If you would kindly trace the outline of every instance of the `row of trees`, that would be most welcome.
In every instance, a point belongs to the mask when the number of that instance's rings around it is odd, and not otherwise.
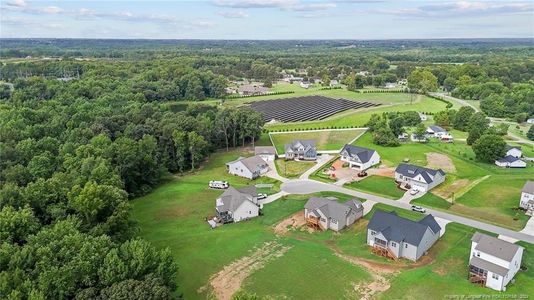
[[[389,146],[398,146],[399,144],[398,136],[404,132],[404,127],[409,127],[418,126],[418,128],[422,126],[424,133],[425,128],[421,123],[420,115],[414,111],[408,111],[404,112],[394,112],[379,114],[372,114],[366,126],[372,134],[374,143],[378,145]]]
[[[242,145],[254,140],[262,132],[263,120],[259,114],[249,109],[232,108],[220,109],[216,107],[197,104],[182,106],[159,102],[150,102],[131,86],[131,80],[125,80],[119,64],[100,65],[84,73],[80,80],[66,82],[38,77],[17,80],[12,93],[0,102],[0,298],[13,299],[111,299],[167,299],[173,296],[177,268],[168,250],[157,250],[146,242],[134,237],[137,227],[130,217],[129,198],[146,193],[168,172],[184,172],[198,167],[199,163],[214,150]],[[145,79],[135,78],[144,83],[160,80],[147,74]]]

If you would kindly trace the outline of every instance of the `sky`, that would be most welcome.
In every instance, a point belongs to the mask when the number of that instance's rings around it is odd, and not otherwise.
[[[534,38],[534,1],[494,0],[465,1],[377,0],[254,0],[142,1],[130,0],[114,1],[104,0],[82,1],[77,0],[61,1],[0,0],[0,38],[117,38],[170,39],[416,39],[439,38]]]

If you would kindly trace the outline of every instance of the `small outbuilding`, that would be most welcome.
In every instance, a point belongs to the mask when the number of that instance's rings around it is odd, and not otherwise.
[[[256,146],[254,150],[255,150],[255,155],[261,157],[263,160],[268,161],[274,161],[276,157],[276,151],[275,147],[271,146]]]

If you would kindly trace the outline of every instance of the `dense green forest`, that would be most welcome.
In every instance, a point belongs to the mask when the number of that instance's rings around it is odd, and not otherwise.
[[[366,85],[378,85],[407,78],[410,87],[425,93],[441,89],[459,98],[478,100],[485,115],[523,120],[534,115],[534,53],[530,40],[373,41],[185,41],[59,40],[3,40],[0,56],[0,298],[7,299],[176,299],[174,278],[180,267],[173,263],[169,250],[159,250],[136,236],[137,227],[129,215],[129,199],[147,193],[170,173],[182,173],[196,168],[213,151],[244,145],[259,137],[263,124],[262,116],[247,108],[227,108],[190,102],[224,98],[228,81],[244,79],[271,81],[281,78],[282,71],[289,73],[304,70],[307,77],[339,79],[354,91]],[[367,70],[371,75],[364,77],[355,74]],[[394,121],[389,136],[397,132]],[[458,123],[453,126],[460,129],[468,125]],[[415,111],[405,116],[417,119]],[[399,121],[399,126],[417,126]]]

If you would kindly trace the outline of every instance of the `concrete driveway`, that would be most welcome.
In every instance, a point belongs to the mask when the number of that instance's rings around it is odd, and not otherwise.
[[[324,183],[312,180],[302,180],[298,179],[285,182],[281,185],[282,191],[292,194],[307,194],[325,191],[329,191],[342,193],[366,199],[371,201],[409,210],[411,209],[411,205],[407,203],[357,191],[345,188],[337,185]],[[427,209],[427,213],[449,222],[454,222],[475,228],[507,236],[514,239],[534,243],[534,224],[530,227],[526,228],[521,232],[514,231],[509,229],[460,216],[432,209]]]
[[[319,158],[316,160],[316,164],[305,172],[298,178],[301,179],[308,179],[310,175],[314,173],[315,171],[319,169],[329,161],[333,158],[333,156],[329,154],[323,154],[317,157]]]

